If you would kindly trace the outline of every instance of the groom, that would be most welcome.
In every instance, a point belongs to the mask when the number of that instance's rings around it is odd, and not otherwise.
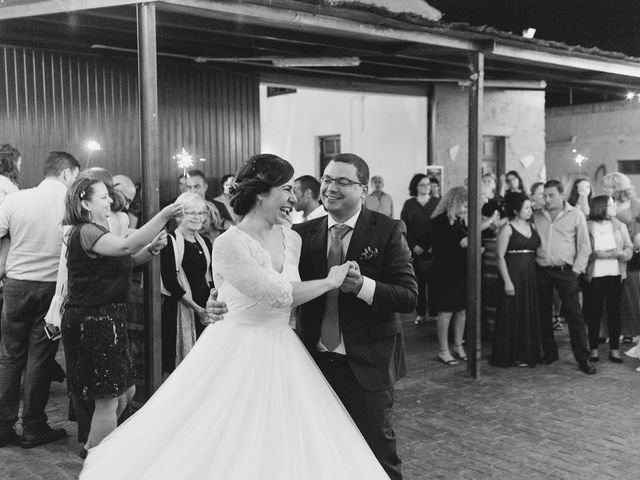
[[[293,226],[303,239],[299,270],[302,281],[326,277],[336,242],[343,249],[339,263],[350,260],[357,262],[357,268],[351,268],[339,292],[333,297],[331,292],[302,306],[299,318],[302,339],[326,378],[338,395],[391,480],[402,479],[392,422],[393,385],[406,371],[401,322],[395,312],[411,313],[416,305],[417,287],[408,246],[401,232],[401,222],[362,207],[368,191],[369,169],[364,159],[352,154],[337,154],[327,165],[321,179],[321,196],[323,204],[329,215]]]
[[[339,292],[335,290],[302,306],[299,319],[302,340],[358,427],[378,460],[392,480],[400,480],[402,476],[391,419],[395,381],[406,373],[401,322],[395,312],[412,312],[416,305],[417,287],[408,246],[401,232],[402,223],[386,216],[363,208],[363,200],[368,192],[369,168],[365,161],[354,154],[339,154],[329,162],[321,179],[321,199],[329,215],[293,226],[303,239],[299,270],[302,281],[326,277],[330,266],[352,259],[358,266],[351,269]],[[211,313],[223,313],[222,303],[217,302]]]

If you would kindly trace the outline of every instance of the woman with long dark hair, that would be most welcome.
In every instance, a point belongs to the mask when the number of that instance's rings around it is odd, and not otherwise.
[[[587,178],[579,177],[573,183],[569,196],[567,200],[569,204],[581,210],[587,218],[589,217],[590,207],[590,203],[592,194],[591,183]]]
[[[496,252],[500,290],[490,363],[496,366],[507,367],[512,365],[533,367],[538,363],[540,356],[540,340],[538,324],[538,303],[535,254],[540,242],[540,237],[530,223],[532,212],[532,202],[524,193],[517,192],[506,195],[506,211],[510,221],[499,231]]]

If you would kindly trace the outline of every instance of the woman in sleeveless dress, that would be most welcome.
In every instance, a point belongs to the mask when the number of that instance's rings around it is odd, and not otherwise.
[[[367,479],[389,479],[350,417],[289,325],[290,308],[308,301],[340,286],[351,264],[332,267],[326,279],[301,282],[298,271],[301,242],[298,234],[283,226],[295,200],[292,190],[293,169],[289,163],[272,155],[258,155],[245,162],[239,170],[232,203],[236,213],[245,217],[237,227],[232,227],[215,241],[212,263],[219,297],[230,309],[223,320],[207,327],[191,351],[145,406],[89,453],[80,479],[183,480],[218,479],[231,480],[272,479],[276,480]]]
[[[538,363],[540,355],[538,319],[538,303],[535,256],[536,250],[540,244],[540,238],[529,221],[532,214],[532,203],[524,193],[516,192],[507,194],[505,201],[510,221],[499,231],[496,253],[499,273],[499,291],[503,292],[499,297],[492,352],[489,360],[492,365],[506,367],[513,365],[534,367]]]

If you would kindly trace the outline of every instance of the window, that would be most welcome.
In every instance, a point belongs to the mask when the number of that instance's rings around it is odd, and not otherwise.
[[[319,156],[320,176],[323,173],[326,166],[334,155],[341,153],[341,144],[340,135],[332,135],[328,136],[319,136]]]

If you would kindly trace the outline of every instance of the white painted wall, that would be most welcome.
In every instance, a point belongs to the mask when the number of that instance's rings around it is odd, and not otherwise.
[[[427,127],[426,98],[306,89],[298,89],[296,93],[267,98],[264,84],[260,89],[261,129],[261,152],[279,155],[292,163],[298,176],[308,174],[319,177],[318,136],[337,134],[341,135],[341,148],[343,153],[355,153],[367,161],[372,175],[381,175],[385,181],[385,191],[391,195],[394,201],[394,216],[398,218],[403,203],[408,197],[408,185],[411,178],[416,172],[424,172],[427,156]]]
[[[488,90],[484,92],[482,135],[506,137],[505,162],[506,171],[515,170],[519,172],[527,188],[539,180],[542,169],[545,164],[545,91]],[[449,85],[438,85],[435,91],[436,107],[435,164],[444,166],[444,191],[452,187],[463,185],[468,173],[468,89]],[[521,162],[528,157],[532,162]]]
[[[568,186],[578,176],[588,177],[592,181],[596,193],[602,193],[601,180],[604,172],[612,172],[618,169],[617,160],[640,160],[640,103],[621,100],[617,102],[608,102],[552,108],[547,109],[546,116],[547,142],[547,169],[549,178],[558,178]],[[574,160],[574,149],[589,158],[579,170]],[[638,191],[640,192],[640,177],[630,176]]]

